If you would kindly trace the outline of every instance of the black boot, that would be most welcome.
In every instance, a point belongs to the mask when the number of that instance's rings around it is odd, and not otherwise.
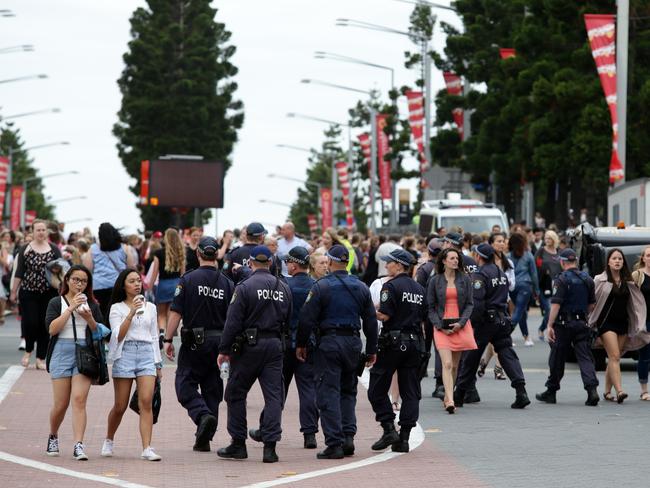
[[[466,392],[462,390],[460,390],[456,388],[453,394],[454,405],[458,408],[463,407],[464,402],[466,397]]]
[[[345,455],[342,446],[334,446],[332,447],[328,447],[322,451],[317,454],[317,459],[343,459]]]
[[[443,384],[437,384],[434,391],[432,395],[433,398],[437,398],[441,400],[444,400],[445,389]]]
[[[217,451],[217,455],[222,458],[235,459],[247,459],[247,451],[245,443],[245,440],[240,440],[232,439],[230,445]]]
[[[537,393],[535,396],[538,401],[543,402],[550,404],[556,404],[556,392],[552,390],[547,389],[547,390],[541,393]]]
[[[475,386],[473,389],[466,392],[464,396],[464,403],[468,403],[469,404],[473,403],[477,403],[481,402],[479,394]]]
[[[590,406],[597,406],[599,402],[599,396],[596,387],[591,387],[587,389],[588,396],[586,402],[585,400],[585,405]]]
[[[391,445],[391,449],[393,452],[408,453],[409,451],[409,439],[410,435],[411,427],[402,427],[399,434],[399,440]]]
[[[217,420],[215,416],[208,414],[204,414],[201,418],[199,422],[195,436],[196,438],[193,448],[194,451],[203,452],[210,452],[210,440],[212,439],[217,428]]]
[[[511,408],[516,409],[522,409],[531,403],[526,392],[525,387],[522,386],[517,388],[516,399],[515,397],[515,402],[511,404]]]
[[[383,450],[390,446],[399,440],[399,435],[395,429],[394,423],[392,422],[382,422],[381,425],[383,429],[383,434],[379,440],[374,443],[370,448],[375,451]]]
[[[257,442],[263,442],[262,437],[261,430],[259,429],[249,429],[249,437],[253,440]]]
[[[276,442],[265,442],[263,450],[263,463],[274,463],[279,461],[278,457],[275,450]]]
[[[304,436],[304,448],[307,449],[316,449],[317,447],[317,443],[316,439],[315,434],[311,433],[305,433]]]
[[[343,441],[342,449],[345,456],[353,456],[355,451],[354,439],[354,435],[345,434],[344,443]]]

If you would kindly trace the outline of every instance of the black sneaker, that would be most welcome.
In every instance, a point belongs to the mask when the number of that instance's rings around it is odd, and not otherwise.
[[[249,437],[253,440],[257,442],[263,442],[262,437],[261,430],[259,429],[250,429],[249,432]]]
[[[523,392],[518,392],[516,395],[515,402],[512,403],[511,406],[512,409],[522,409],[524,408],[531,403],[525,391],[521,391]]]
[[[58,437],[55,435],[51,434],[48,438],[47,450],[46,451],[47,455],[53,457],[58,457],[60,453],[59,452],[59,446]]]
[[[353,456],[355,451],[354,438],[352,435],[345,435],[344,441],[342,447],[343,452],[346,457],[349,456]]]
[[[74,459],[80,461],[86,461],[89,459],[88,458],[84,451],[84,447],[82,443],[81,442],[77,442],[74,446],[73,455]]]
[[[275,450],[276,442],[268,442],[264,443],[263,454],[263,463],[274,463],[280,461]]]
[[[305,433],[304,436],[304,448],[307,449],[316,449],[317,447],[317,443],[316,438],[314,433]]]
[[[588,397],[586,401],[585,400],[585,405],[590,406],[597,406],[599,402],[599,398],[598,393],[596,388],[594,387],[595,388],[590,388],[586,391],[588,391]]]
[[[538,392],[535,396],[538,401],[550,404],[556,404],[556,392],[548,389],[543,392],[539,393]]]
[[[322,451],[317,454],[317,459],[344,459],[345,455],[341,446],[336,446],[332,447],[328,447]]]
[[[217,455],[222,458],[231,459],[247,459],[247,451],[246,446],[244,440],[235,440],[233,439],[230,445],[217,451]]]
[[[193,448],[194,451],[203,452],[210,452],[210,440],[212,439],[217,428],[217,420],[215,416],[208,414],[201,417],[196,433],[196,439]]]

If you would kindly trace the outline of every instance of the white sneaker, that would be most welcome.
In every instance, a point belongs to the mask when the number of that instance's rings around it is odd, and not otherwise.
[[[161,461],[162,457],[155,453],[154,449],[150,446],[146,448],[142,451],[141,457],[142,459],[150,461]]]
[[[524,342],[524,346],[529,347],[530,347],[534,346],[534,342],[530,339],[529,339]]]
[[[86,461],[89,459],[88,458],[84,451],[84,446],[81,442],[77,442],[74,446],[73,453],[73,457],[75,460],[82,461]]]
[[[23,351],[26,349],[26,341],[23,337],[22,339],[21,337],[18,350]]]
[[[102,446],[101,452],[101,456],[106,457],[112,457],[113,455],[113,444],[114,446],[113,440],[107,439],[105,439]]]

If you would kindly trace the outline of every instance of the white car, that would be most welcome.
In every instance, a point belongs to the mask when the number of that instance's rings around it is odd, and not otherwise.
[[[476,234],[486,231],[490,233],[494,225],[498,225],[504,232],[509,228],[506,217],[503,212],[492,204],[486,203],[479,200],[430,200],[422,202],[419,221],[419,233],[424,236],[435,232],[439,227],[444,227],[448,230],[457,226],[462,228],[464,232]]]

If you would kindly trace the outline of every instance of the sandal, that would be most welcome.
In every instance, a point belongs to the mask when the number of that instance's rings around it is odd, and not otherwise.
[[[504,371],[502,367],[495,365],[494,370],[494,376],[496,380],[506,380],[507,378]]]
[[[608,393],[604,393],[603,398],[607,401],[613,402],[616,401],[616,400],[612,394],[611,392],[606,392]]]
[[[46,363],[44,360],[36,358],[36,364],[35,366],[37,370],[46,370]]]
[[[21,365],[26,368],[30,367],[29,366],[31,355],[31,353],[24,353],[24,354],[21,360]]]
[[[393,411],[400,411],[401,406],[399,402],[393,402],[392,405]]]
[[[483,358],[481,358],[479,363],[479,367],[477,373],[478,377],[483,377],[484,375],[488,364],[487,363]]]
[[[445,410],[450,414],[454,414],[456,409],[456,408],[453,402],[452,402],[448,404],[445,404]]]
[[[640,400],[645,401],[650,401],[650,393],[648,392],[643,392],[640,396]]]
[[[617,394],[616,400],[618,404],[622,404],[624,401],[624,400],[628,398],[628,394],[622,391]]]

